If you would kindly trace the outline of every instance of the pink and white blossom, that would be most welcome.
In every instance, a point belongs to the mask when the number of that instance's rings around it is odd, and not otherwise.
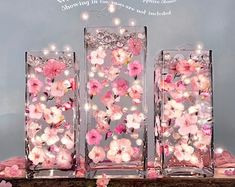
[[[49,78],[54,78],[59,75],[65,70],[66,66],[65,64],[54,59],[52,59],[48,60],[48,61],[44,67],[43,70],[44,75]]]
[[[51,95],[55,97],[63,97],[67,90],[67,88],[64,83],[63,81],[60,81],[52,83],[51,90]]]
[[[139,129],[142,123],[145,119],[145,117],[143,113],[136,113],[132,114],[128,114],[126,118],[126,127],[129,128]]]
[[[32,94],[36,95],[40,92],[43,85],[43,84],[39,79],[35,78],[30,78],[32,79],[29,79],[27,83],[28,87],[28,92]]]
[[[122,48],[120,49],[114,50],[112,53],[113,61],[114,65],[121,65],[129,63],[129,62],[131,59],[131,57],[129,53],[123,49]]]
[[[73,149],[74,147],[74,134],[70,131],[69,131],[65,132],[65,133],[62,139],[61,138],[61,143],[66,146],[67,149]]]
[[[88,91],[89,94],[93,96],[94,96],[100,93],[103,88],[103,85],[97,80],[93,79],[89,81],[87,85]]]
[[[43,142],[44,142],[49,146],[50,146],[58,142],[60,139],[58,135],[58,130],[56,128],[52,128],[46,127],[44,131],[44,134],[42,134],[41,138]]]
[[[129,76],[133,77],[137,77],[138,76],[142,73],[143,69],[143,65],[138,61],[133,61],[133,62],[128,64],[128,66]]]
[[[131,145],[131,141],[129,139],[123,138],[122,139],[114,140],[110,143],[109,147],[109,151],[107,153],[107,158],[113,162],[118,163],[125,162],[129,162],[131,159],[132,154],[133,156],[134,151]]]
[[[141,103],[142,93],[143,95],[143,89],[140,85],[136,84],[134,85],[128,89],[128,93],[129,95],[133,100],[133,102],[138,104]]]
[[[43,112],[45,108],[45,105],[43,104],[39,103],[35,105],[33,104],[29,105],[28,110],[29,108],[29,115],[30,119],[36,119],[38,120],[42,118]]]
[[[32,162],[35,166],[39,164],[44,162],[45,158],[45,154],[42,148],[40,147],[35,147],[29,152],[29,156],[28,157],[31,162],[32,160]]]
[[[93,129],[87,133],[86,136],[87,143],[90,145],[99,145],[102,139],[102,135],[95,129]]]
[[[60,168],[67,169],[71,168],[72,164],[72,159],[71,152],[65,149],[61,149],[58,153],[58,155],[56,157],[56,165]]]
[[[194,148],[193,147],[188,145],[189,144],[182,143],[184,144],[179,144],[175,146],[174,154],[176,158],[180,161],[190,161],[192,157],[194,152]]]
[[[132,54],[136,56],[140,55],[141,52],[143,47],[143,43],[141,39],[137,38],[131,38],[128,40],[128,44],[129,50]]]
[[[45,121],[49,124],[57,124],[63,121],[64,119],[64,117],[61,110],[56,107],[51,107],[49,110],[48,108],[44,110],[44,115]]]
[[[174,100],[170,100],[165,104],[164,109],[164,116],[171,119],[172,118],[179,118],[181,115],[184,109],[184,105],[181,103],[179,103]]]
[[[118,80],[114,81],[112,85],[113,89],[112,89],[115,95],[119,95],[122,96],[126,95],[129,87],[129,83],[124,79],[118,78],[120,79],[116,79]]]
[[[105,56],[106,58],[106,53],[104,49],[100,47],[99,48],[91,52],[89,57],[87,58],[90,60],[91,64],[96,65],[102,65],[104,62]]]
[[[88,157],[96,164],[103,161],[105,158],[105,152],[103,148],[98,146],[94,146],[90,152],[89,151]]]
[[[196,69],[195,68],[195,62],[191,60],[187,61],[188,60],[183,60],[179,62],[176,64],[176,70],[181,74],[185,75],[189,75],[193,73],[193,71],[194,73]]]
[[[97,187],[107,187],[109,183],[110,180],[107,175],[103,174],[102,177],[97,179],[96,183]]]
[[[118,105],[112,105],[108,107],[107,114],[110,118],[112,121],[119,120],[121,119],[123,114],[122,107]]]

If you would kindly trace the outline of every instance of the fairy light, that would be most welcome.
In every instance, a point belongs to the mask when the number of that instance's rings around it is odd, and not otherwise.
[[[136,143],[138,146],[142,145],[143,142],[142,139],[138,139],[137,138]]]
[[[87,21],[89,18],[90,17],[88,13],[87,12],[83,12],[81,15],[81,19],[85,21]]]
[[[41,96],[40,99],[40,101],[44,102],[45,100],[46,102],[46,97],[45,96]]]
[[[129,22],[129,26],[136,26],[136,20],[132,19],[130,19]]]
[[[130,109],[130,111],[136,111],[137,109],[137,107],[136,106],[132,106]]]
[[[120,32],[121,36],[122,35],[124,34],[126,30],[122,28],[121,28],[119,32]]]
[[[111,2],[108,6],[108,10],[110,13],[114,13],[116,10],[116,6]]]
[[[98,75],[100,77],[104,77],[104,73],[103,72],[99,72]]]
[[[65,46],[65,50],[68,52],[71,51],[71,47],[69,46]]]
[[[57,50],[56,49],[56,45],[52,44],[51,46],[50,44],[50,49],[53,51]]]
[[[117,140],[117,136],[115,134],[113,137],[114,140]]]
[[[70,74],[69,70],[65,70],[64,73],[65,76],[68,76]]]
[[[46,49],[44,49],[43,52],[44,55],[48,55],[49,53],[50,52]]]
[[[97,105],[93,105],[92,108],[94,110],[98,110],[98,106]]]
[[[117,26],[121,24],[121,20],[118,18],[114,18],[113,20],[113,24]]]
[[[91,77],[91,78],[95,76],[96,75],[92,72],[89,72],[89,77]]]
[[[222,154],[224,150],[222,149],[224,148],[219,148],[221,147],[217,148],[216,147],[215,153],[220,154]]]
[[[66,56],[71,57],[73,55],[70,53]]]
[[[91,108],[89,103],[86,103],[84,106],[85,111],[89,111],[90,109]]]

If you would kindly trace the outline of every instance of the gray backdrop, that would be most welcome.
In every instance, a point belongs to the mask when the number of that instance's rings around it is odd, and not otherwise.
[[[59,49],[63,49],[63,46],[70,45],[78,54],[80,61],[83,62],[83,28],[86,26],[94,26],[113,25],[112,21],[112,17],[119,17],[122,21],[122,25],[128,25],[128,18],[135,18],[138,25],[144,25],[148,26],[148,72],[152,74],[154,65],[154,59],[157,53],[162,49],[174,48],[183,44],[196,44],[201,41],[207,49],[213,49],[214,69],[214,84],[215,100],[214,104],[215,112],[215,135],[216,145],[224,147],[235,153],[235,131],[234,118],[235,114],[234,105],[234,97],[235,93],[234,78],[235,63],[234,59],[235,39],[235,26],[234,22],[235,14],[234,10],[235,4],[235,0],[179,0],[175,3],[167,6],[147,5],[142,3],[142,0],[118,0],[134,7],[140,7],[153,10],[171,9],[173,16],[158,17],[144,16],[121,8],[115,14],[107,16],[106,12],[101,12],[92,11],[89,21],[85,22],[80,19],[81,12],[85,10],[100,10],[106,6],[102,5],[75,8],[69,11],[61,11],[61,5],[55,0],[0,0],[0,7],[0,88],[0,160],[1,160],[17,155],[24,155],[24,52],[30,50],[40,50],[46,47],[51,43],[55,43]],[[149,98],[153,96],[153,76],[148,76]],[[153,102],[149,101],[149,125],[152,125],[153,115]]]

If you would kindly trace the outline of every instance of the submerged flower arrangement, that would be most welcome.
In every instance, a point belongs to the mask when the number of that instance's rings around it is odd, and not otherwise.
[[[60,58],[50,58],[46,59],[40,58],[40,54],[36,55],[28,53],[27,64],[28,68],[27,77],[27,94],[26,117],[27,153],[27,160],[29,168],[27,168],[33,172],[48,169],[71,169],[75,163],[74,161],[75,151],[75,133],[76,127],[74,123],[74,117],[78,114],[75,114],[77,105],[76,90],[77,89],[76,82],[76,75],[74,67],[70,62],[73,59],[67,59],[63,56]],[[38,58],[42,59],[38,64]]]
[[[101,165],[104,167],[108,167],[108,163],[127,165],[132,162],[141,167],[143,158],[143,144],[145,124],[145,119],[146,117],[143,110],[143,101],[144,91],[143,86],[144,70],[144,58],[140,55],[144,54],[145,46],[144,47],[145,38],[142,33],[132,33],[123,45],[118,43],[121,41],[117,39],[117,48],[114,43],[109,45],[103,44],[101,39],[93,40],[97,44],[100,40],[100,46],[93,47],[95,45],[88,46],[87,62],[88,72],[87,92],[89,100],[90,110],[88,110],[89,121],[93,121],[88,126],[88,130],[86,136],[86,141],[88,149],[87,156],[89,167],[94,167]],[[107,37],[102,39],[107,42],[108,38],[114,35],[107,33]],[[96,37],[101,37],[103,33],[99,33]]]
[[[182,55],[174,55],[174,53],[163,51],[163,65],[158,65],[155,76],[156,76],[156,84],[157,90],[155,94],[157,110],[159,110],[156,117],[157,130],[163,140],[162,145],[164,153],[164,168],[171,172],[169,168],[181,166],[184,167],[207,168],[209,169],[208,173],[214,173],[210,169],[212,166],[212,134],[213,130],[212,109],[212,93],[211,66],[208,53],[202,54],[198,54],[198,58],[192,55],[183,58]],[[181,58],[177,58],[177,56],[181,56]]]

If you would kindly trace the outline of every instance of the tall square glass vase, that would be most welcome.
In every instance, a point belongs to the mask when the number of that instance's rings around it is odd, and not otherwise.
[[[76,153],[77,131],[79,122],[78,103],[78,67],[75,58],[75,53],[67,52],[26,52],[26,101],[25,124],[25,130],[26,134],[25,141],[26,166],[27,174],[27,178],[70,178],[75,176],[76,164]]]
[[[212,77],[212,58],[211,51],[203,50],[165,50],[162,51],[155,70],[155,121],[158,131],[161,149],[163,174],[166,176],[198,176],[209,177],[213,176],[214,171],[213,156],[213,100]]]
[[[86,82],[87,98],[87,103],[85,107],[87,114],[86,123],[87,127],[86,138],[86,158],[87,178],[99,177],[104,173],[108,175],[112,178],[118,177],[125,178],[140,178],[144,176],[145,169],[146,149],[146,93],[145,74],[146,52],[146,27],[127,27],[123,28],[117,27],[111,27],[107,28],[85,28],[86,68],[87,78]]]

